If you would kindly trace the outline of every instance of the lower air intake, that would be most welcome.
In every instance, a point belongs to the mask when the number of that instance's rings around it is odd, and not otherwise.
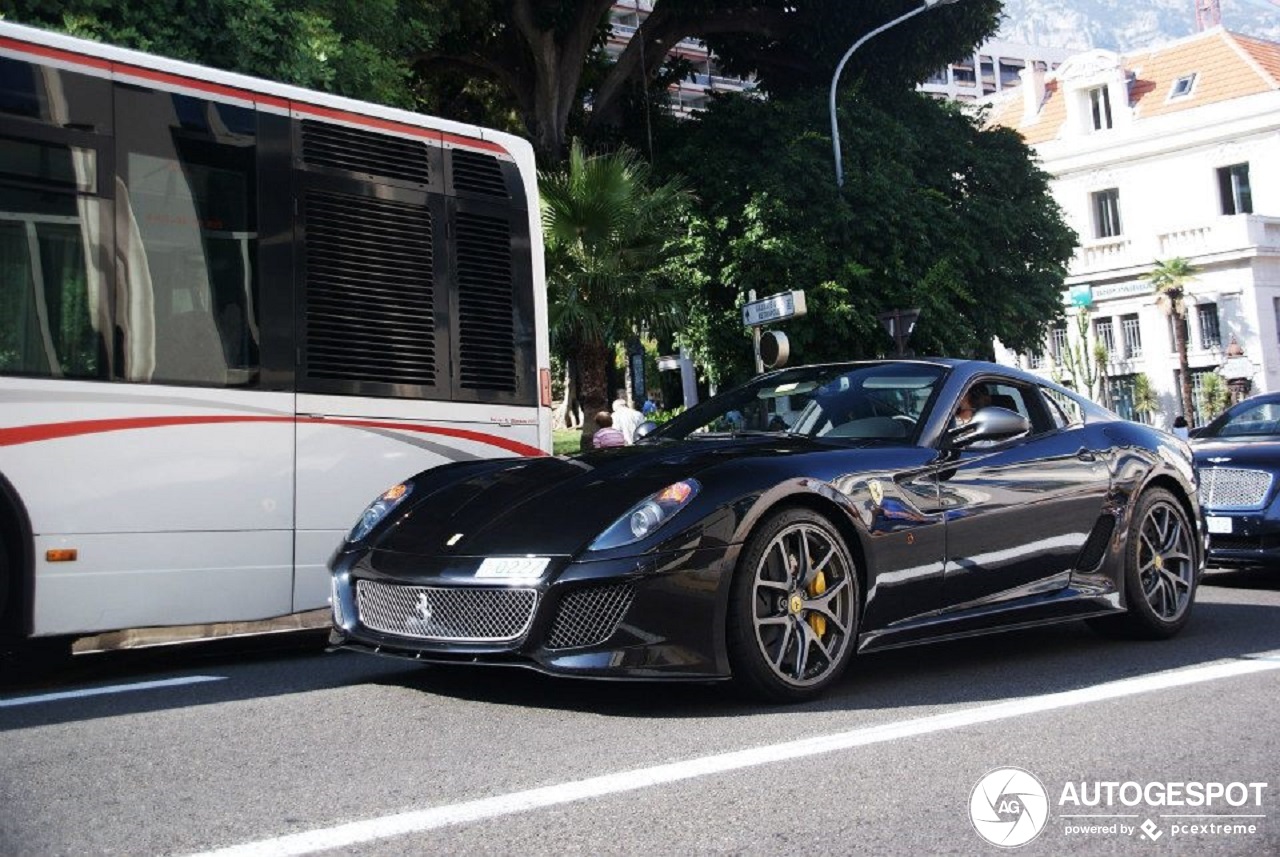
[[[562,599],[555,621],[546,644],[548,649],[579,648],[598,644],[606,640],[614,633],[634,599],[635,586],[628,583],[584,587],[573,591]]]

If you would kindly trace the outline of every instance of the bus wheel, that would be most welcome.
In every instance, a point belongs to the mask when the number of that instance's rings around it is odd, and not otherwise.
[[[0,635],[4,634],[9,628],[11,624],[11,620],[7,613],[7,608],[10,601],[10,594],[15,582],[11,573],[12,564],[2,529],[0,529]]]

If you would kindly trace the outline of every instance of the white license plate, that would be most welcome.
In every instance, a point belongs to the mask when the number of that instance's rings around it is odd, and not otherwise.
[[[476,578],[501,579],[539,579],[549,563],[550,557],[487,557],[481,563],[475,574]]]
[[[1231,534],[1233,531],[1233,519],[1229,517],[1215,516],[1208,516],[1206,519],[1208,532],[1211,534]]]

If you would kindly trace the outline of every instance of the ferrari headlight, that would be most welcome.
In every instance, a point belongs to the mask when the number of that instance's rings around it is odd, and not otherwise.
[[[348,543],[354,543],[363,539],[403,501],[412,491],[412,483],[400,483],[390,488],[366,507],[360,518],[346,538]]]
[[[674,483],[644,499],[629,510],[609,527],[590,545],[589,550],[597,551],[614,548],[635,542],[647,537],[663,525],[692,500],[701,487],[696,480],[689,479]]]

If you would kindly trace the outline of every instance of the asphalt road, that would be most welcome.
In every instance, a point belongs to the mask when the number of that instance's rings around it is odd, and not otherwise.
[[[721,854],[1001,854],[978,830],[1011,843],[1039,827],[1039,836],[1015,851],[1027,854],[1280,854],[1280,573],[1210,573],[1188,630],[1171,642],[1141,643],[1106,641],[1077,623],[863,657],[830,696],[804,706],[768,707],[741,702],[723,686],[574,682],[507,670],[442,670],[349,653],[324,654],[315,635],[78,657],[72,666],[38,683],[0,687],[0,855],[190,855],[225,849],[238,854],[480,855]],[[986,774],[1008,766],[1024,770],[1043,790],[1043,799],[1012,773]]]

